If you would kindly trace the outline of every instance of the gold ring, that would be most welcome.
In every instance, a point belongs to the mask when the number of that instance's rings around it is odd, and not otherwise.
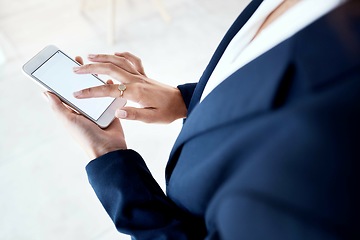
[[[125,89],[126,91],[126,85],[122,84],[121,84],[118,85],[118,89],[120,92],[120,96],[122,99]]]

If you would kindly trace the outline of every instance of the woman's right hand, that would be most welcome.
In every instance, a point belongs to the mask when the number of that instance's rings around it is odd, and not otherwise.
[[[107,75],[115,79],[125,85],[126,89],[123,93],[123,97],[139,104],[141,108],[129,107],[124,107],[116,111],[116,117],[124,119],[137,120],[149,123],[169,123],[181,118],[185,118],[187,113],[187,109],[181,95],[179,89],[158,82],[147,77],[145,73],[140,59],[129,53],[116,53],[115,55],[97,54],[92,54],[87,57],[93,63],[84,65],[74,68],[74,72],[78,74],[102,74]],[[110,97],[120,97],[119,85],[114,83],[110,80],[107,85],[100,86],[84,89],[74,93],[75,98]],[[81,58],[77,56],[76,61],[83,62]]]

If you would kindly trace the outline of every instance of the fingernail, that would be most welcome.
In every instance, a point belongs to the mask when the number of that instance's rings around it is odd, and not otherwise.
[[[80,91],[77,91],[73,93],[74,98],[75,97],[79,97],[82,93],[81,89]]]
[[[115,115],[118,119],[119,118],[125,119],[127,116],[127,112],[123,110],[119,109],[117,110],[116,110]]]
[[[78,72],[80,69],[80,67],[73,67],[73,71],[76,72]]]
[[[89,54],[88,57],[90,59],[96,58],[96,54]]]

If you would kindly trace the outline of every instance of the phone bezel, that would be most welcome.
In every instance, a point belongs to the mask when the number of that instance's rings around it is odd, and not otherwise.
[[[25,75],[29,77],[43,88],[48,91],[52,92],[57,96],[65,103],[73,109],[86,117],[98,125],[99,127],[104,128],[108,127],[115,118],[115,113],[116,109],[120,108],[126,104],[126,100],[123,98],[115,98],[113,101],[97,120],[93,118],[73,104],[54,90],[50,88],[44,83],[39,79],[32,75],[35,70],[36,70],[55,54],[59,51],[79,66],[80,64],[70,57],[64,52],[57,47],[53,45],[48,45],[33,57],[29,61],[23,65],[22,70]],[[107,84],[96,76],[92,74],[99,82],[99,86],[102,82],[102,84]]]

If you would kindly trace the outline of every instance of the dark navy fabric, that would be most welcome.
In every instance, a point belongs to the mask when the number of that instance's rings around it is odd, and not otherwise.
[[[187,109],[189,108],[191,98],[192,98],[194,91],[196,87],[197,83],[189,83],[185,84],[177,86],[178,90],[179,89],[181,94],[183,98]]]
[[[202,90],[214,66],[208,67],[195,90],[189,107],[190,112],[172,150],[166,169],[166,195],[152,176],[141,156],[133,150],[122,150],[109,153],[90,162],[87,168],[89,180],[98,197],[119,231],[129,234],[135,239],[182,239],[233,240],[324,239],[360,239],[360,178],[360,2],[352,1],[344,4],[252,61],[234,73],[217,87],[198,105]],[[238,18],[248,18],[257,7],[249,7]],[[223,52],[219,50],[210,62],[217,63]],[[255,6],[260,3],[253,0],[250,6]],[[183,100],[190,103],[190,96]],[[194,89],[194,85],[189,85],[189,90]],[[219,46],[223,51],[227,46]]]

